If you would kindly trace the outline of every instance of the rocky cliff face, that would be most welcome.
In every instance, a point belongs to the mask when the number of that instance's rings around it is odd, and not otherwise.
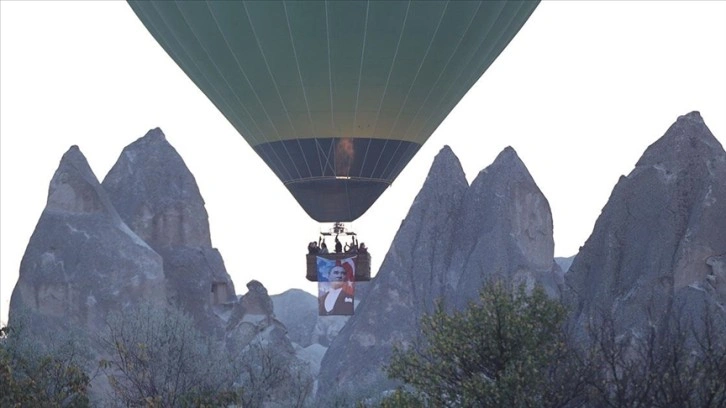
[[[193,176],[158,128],[126,147],[101,186],[78,147],[74,146],[64,156],[50,184],[48,201],[30,241],[21,265],[20,276],[11,300],[10,318],[23,317],[30,336],[35,336],[40,344],[50,340],[49,330],[60,336],[62,331],[79,331],[79,339],[91,339],[104,330],[108,314],[141,303],[174,304],[190,314],[204,334],[225,341],[230,357],[240,360],[240,381],[245,382],[265,369],[275,370],[287,382],[265,386],[261,398],[266,401],[286,401],[286,390],[291,389],[290,378],[305,379],[309,369],[297,357],[310,362],[315,373],[322,353],[319,349],[296,350],[287,336],[287,329],[274,316],[273,303],[262,284],[254,281],[247,284],[248,291],[238,302],[234,287],[218,251],[211,246],[206,210]],[[94,380],[93,393],[111,392],[102,374]],[[259,356],[275,357],[275,361],[256,362]],[[292,377],[283,375],[288,368]]]
[[[122,218],[141,238],[156,250],[167,247],[210,247],[211,243],[207,212],[196,182],[183,160],[176,151],[168,142],[160,128],[150,130],[144,137],[125,147],[119,158],[104,179],[102,184]]]
[[[11,304],[10,316],[18,315],[24,309],[35,312],[39,318],[71,322],[93,332],[101,328],[109,311],[119,309],[142,300],[161,303],[175,303],[194,317],[201,329],[222,339],[237,300],[233,283],[227,273],[220,253],[211,246],[207,213],[193,175],[159,129],[155,129],[125,148],[103,183],[99,183],[78,147],[74,146],[65,154],[50,184],[48,201],[27,248]],[[273,319],[272,303],[262,285],[258,283],[239,306],[237,314],[265,315],[267,322]],[[262,288],[264,301],[253,301],[258,286]],[[263,303],[267,306],[262,311],[253,306]]]
[[[255,406],[276,407],[296,406],[308,402],[313,394],[314,379],[317,374],[324,348],[316,344],[304,348],[291,342],[286,327],[274,314],[274,304],[265,287],[260,282],[252,280],[247,285],[248,291],[235,304],[225,330],[225,343],[228,357],[235,360],[235,364],[240,370],[240,382],[245,388],[245,393],[258,394],[260,398],[245,405]]]
[[[274,315],[273,303],[265,287],[260,282],[252,280],[247,284],[248,292],[236,303],[226,326],[226,343],[231,355],[252,342],[268,345],[279,351],[283,351],[291,355],[293,354],[293,347],[287,335],[287,329]]]
[[[130,229],[124,223],[96,178],[78,147],[74,146],[63,156],[50,184],[47,204],[32,235],[21,264],[19,278],[11,298],[10,317],[31,313],[28,321],[31,327],[47,333],[47,323],[55,326],[67,324],[94,333],[104,327],[104,319],[108,312],[144,300],[152,302],[164,302],[166,298],[162,258]]]
[[[20,276],[11,300],[10,318],[27,312],[37,333],[68,324],[93,332],[102,328],[107,313],[141,301],[165,302],[171,299],[192,315],[201,329],[225,339],[231,356],[256,344],[282,353],[287,366],[305,360],[314,374],[320,366],[319,402],[329,402],[339,394],[346,394],[353,400],[396,386],[382,371],[395,344],[407,344],[418,336],[417,322],[422,314],[432,312],[435,299],[442,298],[449,307],[462,307],[489,278],[503,278],[531,286],[537,281],[555,296],[561,288],[561,268],[553,262],[552,221],[548,203],[514,150],[508,147],[468,186],[457,158],[447,146],[437,155],[427,179],[403,222],[378,273],[357,298],[355,317],[317,319],[315,298],[303,300],[305,306],[293,311],[279,307],[259,281],[247,283],[248,292],[238,300],[220,254],[211,245],[207,214],[194,178],[158,128],[126,148],[101,186],[76,146],[67,151],[51,181],[48,200],[21,264]],[[618,331],[636,333],[639,327],[676,309],[684,312],[693,320],[698,320],[704,301],[726,306],[726,153],[696,111],[679,118],[662,138],[648,148],[631,173],[619,181],[581,252],[573,259],[565,278],[565,297],[573,306],[575,321],[582,329],[602,312],[617,317]],[[300,346],[290,343],[288,336],[300,340]]]
[[[313,331],[316,325],[318,318],[318,302],[316,297],[311,294],[299,289],[291,289],[283,293],[271,296],[276,316],[278,320],[284,324],[288,331],[288,335],[291,341],[303,347],[307,347],[314,343],[313,336]]]
[[[211,245],[208,215],[194,177],[174,148],[169,144],[161,130],[157,128],[150,131],[143,137],[126,147],[102,184],[125,223],[164,258],[164,272],[167,278],[167,291],[171,301],[193,316],[199,327],[207,332],[221,329],[223,325],[219,317],[231,309],[231,303],[236,301],[234,285],[226,270],[222,257]]]
[[[437,156],[426,180],[401,226],[366,297],[357,308],[355,315],[332,342],[321,364],[319,402],[327,403],[343,394],[354,400],[395,387],[382,370],[389,360],[394,344],[409,344],[418,334],[417,322],[423,314],[432,312],[436,299],[443,298],[446,304],[459,307],[474,297],[485,280],[491,277],[511,278],[529,284],[539,281],[555,292],[556,286],[554,275],[552,221],[548,204],[512,148],[505,149],[493,164],[482,171],[469,188],[457,158],[446,146]]]
[[[649,146],[628,177],[621,177],[597,221],[592,234],[574,260],[566,277],[568,298],[573,305],[578,326],[583,327],[604,313],[616,317],[618,332],[637,332],[638,328],[676,308],[686,307],[685,313],[696,312],[704,300],[726,304],[723,260],[726,248],[726,154],[697,111],[678,118],[661,139]],[[697,320],[695,313],[691,318]]]
[[[424,312],[433,311],[433,300],[444,295],[446,286],[445,274],[447,263],[446,255],[451,252],[454,223],[460,203],[468,187],[464,173],[458,160],[449,148],[445,147],[436,157],[425,182],[397,233],[365,300],[358,305],[355,314],[330,346],[321,363],[319,400],[324,401],[337,393],[348,394],[356,399],[369,390],[374,396],[377,391],[395,386],[381,370],[388,360],[396,342],[410,342],[415,336],[418,317]]]
[[[536,282],[542,284],[552,297],[559,296],[559,283],[554,258],[553,223],[549,203],[512,147],[507,147],[498,156],[492,164],[480,172],[466,192],[455,225],[456,234],[451,239],[456,244],[452,253],[447,282],[455,289],[450,295],[455,305],[460,308],[465,306],[467,301],[477,296],[479,290],[487,280],[494,278],[526,285],[531,290]]]

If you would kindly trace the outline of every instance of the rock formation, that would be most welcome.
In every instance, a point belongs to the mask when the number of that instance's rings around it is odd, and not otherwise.
[[[106,313],[140,301],[164,302],[166,298],[162,258],[124,224],[78,147],[73,145],[64,155],[50,183],[47,204],[32,235],[21,264],[19,278],[11,299],[10,318],[31,312],[28,323],[31,328],[47,334],[51,328],[68,324],[93,334],[104,328]]]
[[[227,323],[226,331],[226,343],[230,353],[234,353],[252,342],[269,345],[278,350],[283,351],[291,355],[294,353],[292,345],[287,335],[287,330],[283,324],[275,318],[272,301],[266,289],[260,282],[253,280],[247,284],[248,292],[240,298],[239,302],[234,304],[234,308]]]
[[[554,259],[557,264],[561,269],[562,274],[566,273],[569,269],[576,255],[572,255],[574,256],[566,257],[555,257]]]
[[[247,401],[248,406],[292,406],[309,400],[313,396],[314,379],[319,369],[320,360],[323,353],[322,346],[315,344],[305,348],[292,344],[288,336],[286,327],[274,316],[273,302],[264,286],[260,282],[252,280],[247,284],[248,292],[236,303],[227,324],[225,338],[226,349],[229,358],[235,360],[235,365],[241,370],[239,383],[246,387],[245,393],[257,394],[260,399]]]
[[[395,386],[381,370],[390,357],[395,342],[408,342],[415,336],[418,319],[423,312],[433,311],[433,300],[442,296],[446,285],[444,272],[447,266],[446,254],[451,253],[454,221],[460,204],[468,186],[464,173],[458,160],[447,145],[436,157],[428,176],[397,233],[365,300],[358,305],[355,315],[334,340],[323,358],[319,379],[319,401],[324,403],[336,397],[336,393],[347,394],[349,398],[358,399],[367,390],[374,394],[378,391]]]
[[[455,245],[452,252],[447,281],[455,289],[451,294],[452,300],[457,307],[464,307],[469,300],[477,296],[479,290],[486,281],[493,278],[525,284],[529,290],[537,283],[541,283],[552,297],[559,297],[558,267],[554,263],[553,223],[549,203],[512,147],[507,147],[500,153],[492,164],[480,172],[467,191],[460,208],[452,241]]]
[[[102,184],[122,218],[142,239],[156,249],[167,247],[183,246],[190,247],[210,247],[211,243],[207,212],[195,179],[177,152],[168,142],[160,128],[151,130],[144,136],[124,148],[119,158],[104,179]]]
[[[263,400],[286,401],[288,390],[310,390],[310,371],[316,372],[323,352],[318,349],[295,349],[287,336],[287,329],[275,318],[272,301],[261,283],[253,281],[248,284],[248,291],[238,302],[233,285],[218,251],[211,247],[209,227],[204,203],[193,176],[160,130],[155,129],[126,148],[101,185],[78,148],[74,146],[65,154],[50,184],[48,201],[30,241],[21,265],[20,276],[11,300],[10,319],[22,320],[27,329],[23,335],[32,336],[42,344],[68,332],[77,332],[75,338],[84,343],[95,344],[96,336],[105,330],[108,314],[141,303],[155,303],[162,307],[171,303],[190,314],[203,333],[217,340],[225,340],[229,357],[240,363],[240,382],[245,383],[266,369],[275,370],[281,383],[267,385],[255,395]],[[111,392],[104,375],[93,379],[92,398],[99,401]],[[102,355],[106,350],[90,348],[88,357]],[[254,360],[261,356],[275,358],[260,365]],[[52,329],[55,336],[47,336]]]
[[[129,227],[163,257],[168,293],[170,299],[188,313],[192,315],[200,328],[208,332],[217,330],[219,336],[223,324],[221,315],[228,313],[236,299],[234,286],[219,252],[211,246],[210,232],[205,204],[193,176],[175,149],[169,143],[159,128],[151,130],[143,137],[126,147],[102,183],[119,214]]]
[[[316,297],[311,294],[299,289],[291,289],[278,295],[271,296],[274,307],[276,317],[287,329],[290,340],[304,348],[309,346],[315,342],[313,339],[313,331],[316,325],[318,318],[318,302]],[[322,345],[327,347],[327,343]]]
[[[501,278],[527,285],[542,284],[553,297],[563,291],[573,310],[573,320],[581,330],[602,314],[616,316],[617,331],[632,333],[675,310],[697,322],[706,303],[726,308],[726,152],[695,111],[678,119],[659,140],[647,149],[630,174],[619,180],[590,237],[575,258],[553,261],[552,217],[547,201],[512,147],[506,149],[468,185],[459,161],[448,147],[442,148],[399,230],[376,277],[357,294],[356,316],[317,318],[317,299],[298,290],[271,298],[261,282],[249,281],[247,294],[238,299],[220,253],[212,247],[206,208],[192,173],[158,128],[126,147],[101,185],[76,145],[64,155],[50,184],[48,201],[23,257],[19,278],[10,303],[10,319],[26,313],[31,334],[73,326],[92,334],[102,329],[108,313],[142,301],[173,302],[189,313],[204,332],[224,340],[231,357],[253,351],[277,358],[277,364],[316,374],[319,367],[318,403],[361,400],[397,386],[383,371],[395,344],[408,345],[417,337],[420,316],[432,312],[437,298],[450,308],[462,308],[490,278]],[[284,401],[291,384],[270,388],[269,398]],[[255,361],[248,361],[248,379],[259,366]]]
[[[577,325],[583,328],[603,314],[616,317],[617,329],[619,333],[630,332],[636,334],[641,327],[663,317],[665,312],[686,306],[685,313],[696,313],[705,300],[726,305],[723,259],[726,247],[726,152],[707,127],[698,112],[692,112],[679,118],[658,141],[649,146],[628,176],[620,178],[596,223],[592,234],[574,260],[566,277],[569,300],[573,306]],[[695,314],[688,317],[695,321],[700,317]]]
[[[368,293],[349,322],[331,344],[321,363],[319,402],[330,403],[341,397],[349,401],[376,395],[397,385],[382,372],[395,344],[408,344],[417,337],[419,317],[434,310],[434,299],[443,298],[447,305],[460,307],[478,295],[478,290],[488,278],[497,277],[515,279],[527,284],[541,283],[554,293],[557,289],[555,271],[559,269],[553,262],[552,220],[548,204],[512,148],[505,149],[490,167],[483,170],[469,188],[458,160],[449,148],[445,146],[436,157],[426,180],[401,226]]]

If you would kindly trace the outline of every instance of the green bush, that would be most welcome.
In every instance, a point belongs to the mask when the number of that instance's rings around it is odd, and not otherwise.
[[[464,310],[449,314],[440,301],[434,313],[423,317],[420,323],[421,340],[406,348],[396,347],[387,372],[391,378],[402,380],[417,390],[429,405],[438,406],[518,407],[539,407],[547,405],[550,364],[564,350],[561,327],[566,315],[564,307],[557,301],[549,299],[540,287],[527,294],[523,286],[512,288],[500,282],[491,282],[482,289],[477,302],[473,302]]]
[[[71,339],[59,339],[50,346],[41,345],[25,332],[22,319],[15,319],[16,323],[11,328],[5,327],[0,332],[0,407],[25,407],[32,406],[55,407],[89,407],[88,390],[90,380],[84,369],[86,359],[81,352],[78,343]]]

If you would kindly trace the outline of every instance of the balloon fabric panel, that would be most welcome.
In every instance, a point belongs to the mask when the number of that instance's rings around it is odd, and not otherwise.
[[[130,6],[161,46],[218,108],[285,185],[309,215],[320,222],[352,221],[362,215],[378,198],[471,87],[500,54],[536,8],[537,1],[399,1],[211,2],[129,1]]]

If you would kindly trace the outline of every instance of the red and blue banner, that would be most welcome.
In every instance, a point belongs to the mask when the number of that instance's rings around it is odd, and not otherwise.
[[[354,309],[355,262],[356,256],[342,259],[333,260],[318,256],[316,260],[317,266],[319,313],[320,316],[340,315],[353,315]]]

